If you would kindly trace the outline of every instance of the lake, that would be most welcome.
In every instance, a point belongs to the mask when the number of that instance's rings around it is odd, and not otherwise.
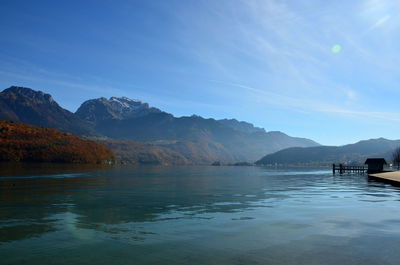
[[[95,169],[63,166],[65,168],[27,166],[14,168],[2,165],[0,181],[0,264],[223,264],[271,264],[276,265],[305,264],[400,264],[400,189],[385,183],[375,182],[362,175],[333,175],[329,169],[248,167],[126,167]]]

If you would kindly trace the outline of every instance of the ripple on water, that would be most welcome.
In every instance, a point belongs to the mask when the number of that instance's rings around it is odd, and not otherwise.
[[[174,168],[147,167],[143,168],[128,168],[80,173],[57,174],[47,177],[36,177],[36,173],[24,178],[0,179],[0,250],[4,264],[53,264],[57,260],[69,264],[124,264],[134,261],[140,264],[185,264],[189,261],[200,264],[398,264],[400,249],[400,194],[399,189],[386,184],[371,182],[363,176],[332,176],[329,171],[304,169],[273,169],[253,167],[244,168],[222,167],[182,167]],[[378,248],[382,253],[374,253]]]

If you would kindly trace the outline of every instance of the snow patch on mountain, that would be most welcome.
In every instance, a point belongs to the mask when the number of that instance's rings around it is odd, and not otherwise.
[[[151,113],[155,113],[162,112],[156,108],[150,107],[148,103],[137,100],[130,99],[126,97],[110,97],[109,99],[103,98],[89,100],[83,103],[76,113],[78,115],[83,119],[90,121],[113,119],[125,119],[143,116]]]

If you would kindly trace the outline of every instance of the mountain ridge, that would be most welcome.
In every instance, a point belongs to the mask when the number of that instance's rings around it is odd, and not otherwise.
[[[111,119],[118,119],[120,120],[134,117],[138,117],[143,116],[150,113],[157,113],[161,112],[159,109],[149,106],[149,104],[138,100],[133,100],[126,97],[111,97],[108,99],[101,97],[102,98],[92,99],[88,100],[82,103],[75,113],[80,119],[90,122],[97,122],[96,118],[100,117],[102,120]],[[100,114],[94,112],[101,112],[101,116]]]
[[[12,86],[0,92],[0,119],[18,121],[34,125],[57,129],[66,132],[71,132],[80,135],[97,135],[90,127],[90,125],[80,119],[73,113],[61,107],[52,97],[52,96],[41,91],[36,91],[25,87]]]
[[[239,131],[250,133],[257,132],[265,132],[267,131],[263,128],[257,127],[250,123],[243,121],[239,121],[236,119],[221,119],[217,121],[225,125],[235,129]]]
[[[171,151],[163,151],[163,154],[182,154],[184,158],[192,162],[206,164],[218,160],[226,162],[253,161],[265,154],[274,152],[288,147],[299,146],[315,146],[320,145],[310,139],[293,137],[278,131],[266,132],[265,129],[256,127],[252,124],[231,119],[218,120],[210,118],[206,119],[197,115],[178,117],[151,106],[147,103],[123,97],[116,97],[91,99],[82,103],[75,113],[70,112],[64,109],[48,94],[28,88],[12,86],[0,93],[0,119],[22,121],[34,125],[58,129],[65,132],[72,132],[80,135],[98,137],[126,141],[138,141],[166,148]],[[119,142],[117,146],[121,146],[124,142]],[[140,145],[127,144],[132,147]],[[144,146],[140,146],[140,150],[144,150]]]
[[[337,146],[327,146],[307,147],[303,148],[299,147],[287,148],[271,154],[266,155],[257,161],[255,163],[259,165],[278,164],[313,164],[344,163],[362,163],[369,157],[382,157],[389,160],[391,159],[391,155],[394,149],[400,146],[400,140],[391,140],[383,138],[374,138],[376,139],[362,140],[352,144]]]

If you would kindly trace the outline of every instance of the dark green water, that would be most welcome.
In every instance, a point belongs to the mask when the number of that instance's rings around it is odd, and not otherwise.
[[[31,168],[6,170],[3,165],[0,181],[0,264],[224,264],[336,264],[400,264],[400,189],[386,184],[369,181],[366,176],[333,176],[329,171],[305,169],[276,169],[252,167],[177,167],[163,168],[151,167],[96,170],[90,169],[49,169],[50,175],[44,175],[45,169]],[[21,176],[11,176],[12,171]]]

